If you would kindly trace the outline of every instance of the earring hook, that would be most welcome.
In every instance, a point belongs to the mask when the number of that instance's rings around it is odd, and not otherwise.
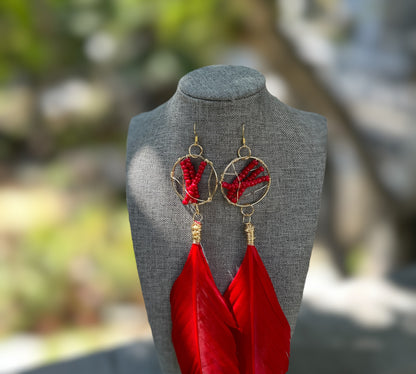
[[[195,139],[194,143],[197,144],[198,144],[198,136],[196,132],[196,121],[194,124],[194,133]]]
[[[194,133],[195,139],[193,144],[191,144],[188,151],[190,156],[193,157],[197,157],[202,155],[203,150],[202,146],[198,143],[198,136],[196,132],[196,121],[194,124]],[[199,153],[192,153],[192,151],[193,147],[197,147],[199,149]]]
[[[245,132],[245,124],[242,124],[242,146],[239,148],[237,153],[240,158],[247,158],[251,157],[251,151],[250,147],[246,145]],[[241,153],[242,150],[243,150],[245,149],[247,153],[244,157]]]

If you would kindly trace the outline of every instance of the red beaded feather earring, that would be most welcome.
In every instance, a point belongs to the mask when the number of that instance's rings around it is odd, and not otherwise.
[[[195,141],[189,148],[189,153],[177,160],[171,172],[171,179],[176,192],[184,205],[193,207],[194,214],[191,228],[193,243],[182,271],[174,283],[170,294],[172,325],[172,339],[179,365],[183,374],[267,374],[271,373],[284,374],[288,369],[290,345],[290,327],[279,303],[270,278],[254,244],[254,227],[251,222],[254,206],[264,198],[270,187],[270,175],[267,167],[261,159],[251,156],[251,150],[245,143],[243,125],[243,144],[238,150],[238,158],[232,160],[223,172],[220,183],[222,192],[227,201],[233,205],[240,207],[247,236],[247,249],[242,264],[223,296],[219,291],[214,281],[200,243],[202,216],[199,211],[199,206],[211,201],[219,182],[211,161],[202,157],[203,150],[195,132]],[[191,151],[197,149],[197,154]]]
[[[254,205],[260,202],[266,195],[270,187],[271,179],[267,166],[261,159],[251,156],[251,149],[245,144],[244,129],[243,124],[243,145],[237,150],[238,157],[231,161],[222,174],[220,183],[222,192],[226,200],[231,204],[240,208],[247,237],[247,249],[243,260],[237,273],[224,294],[224,298],[233,312],[239,328],[235,335],[241,374],[284,374],[288,371],[290,348],[290,326],[281,308],[272,283],[265,267],[254,244],[254,227],[251,221],[251,217],[254,212]]]
[[[174,189],[182,201],[182,204],[193,207],[194,214],[191,228],[193,242],[188,256],[182,271],[172,286],[170,297],[172,325],[172,339],[179,365],[183,374],[239,374],[239,366],[234,332],[238,327],[230,309],[216,286],[200,243],[202,216],[199,211],[199,206],[211,201],[218,185],[218,179],[212,162],[202,156],[203,149],[198,140],[194,124],[195,141],[189,148],[187,155],[178,159],[172,168],[171,177]]]

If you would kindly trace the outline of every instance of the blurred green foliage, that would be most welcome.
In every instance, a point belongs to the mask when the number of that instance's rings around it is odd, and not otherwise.
[[[4,103],[0,105],[0,156],[12,161],[23,153],[31,157],[52,157],[63,149],[90,142],[124,142],[127,125],[133,115],[155,107],[169,98],[175,89],[178,79],[187,72],[203,65],[214,63],[228,47],[231,40],[236,40],[241,30],[241,17],[245,7],[234,2],[196,0],[191,2],[182,0],[5,0],[0,3],[0,33],[5,36],[0,44],[0,81],[5,83],[0,90],[0,97]],[[74,91],[74,81],[78,86],[78,91]]]
[[[78,207],[72,215],[64,220],[48,226],[29,230],[13,252],[9,254],[7,261],[0,262],[0,310],[3,328],[42,330],[48,331],[64,324],[86,324],[98,322],[103,304],[117,302],[138,302],[139,288],[136,266],[132,249],[126,209],[121,205],[114,206],[94,203]]]
[[[3,36],[0,45],[0,103],[0,201],[6,201],[13,214],[1,213],[0,229],[0,334],[21,330],[52,331],[65,325],[80,325],[100,322],[102,312],[106,305],[119,302],[138,302],[141,298],[124,197],[124,175],[113,171],[124,169],[124,161],[117,156],[124,147],[129,120],[133,115],[153,108],[171,96],[180,77],[190,70],[215,62],[231,41],[238,38],[241,26],[239,19],[244,10],[241,4],[219,0],[56,0],[2,0],[0,4],[0,32]],[[17,211],[9,199],[14,199],[20,207]]]
[[[242,11],[234,2],[196,0],[191,2],[182,0],[45,0],[5,0],[0,3],[0,14],[2,18],[0,32],[8,38],[3,38],[0,48],[0,75],[1,79],[21,77],[32,78],[42,78],[45,84],[47,78],[64,75],[73,70],[85,71],[94,67],[95,63],[85,53],[85,42],[95,33],[104,31],[116,39],[118,53],[111,60],[105,62],[123,69],[128,65],[135,66],[138,73],[148,60],[154,58],[153,54],[164,50],[170,51],[177,60],[182,71],[194,68],[211,60],[221,47],[225,47],[229,41],[237,36],[239,31],[239,16]]]
[[[3,38],[0,48],[0,53],[2,57],[0,67],[0,78],[7,78],[23,77],[35,80],[36,78],[65,73],[67,68],[83,67],[87,62],[86,56],[82,52],[83,46],[82,42],[87,33],[101,26],[110,13],[110,1],[93,1],[87,0],[83,1],[39,0],[30,1],[20,0],[5,0],[0,3],[0,12],[2,19],[0,28],[2,35],[7,35],[7,38]]]

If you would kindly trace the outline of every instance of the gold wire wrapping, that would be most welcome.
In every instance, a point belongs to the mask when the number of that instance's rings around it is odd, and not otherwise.
[[[251,156],[243,156],[233,159],[225,168],[221,176],[219,184],[221,188],[221,191],[224,197],[229,204],[239,207],[246,207],[251,206],[257,204],[264,199],[268,192],[270,188],[271,182],[271,176],[268,168],[264,161],[259,158],[255,157],[250,155]],[[258,161],[263,166],[265,170],[265,174],[269,176],[269,180],[266,185],[254,191],[257,192],[264,189],[265,190],[258,200],[250,203],[245,204],[235,203],[229,200],[226,193],[224,188],[222,185],[227,175],[232,175],[238,178],[238,173],[235,164],[242,160],[248,160],[248,159],[252,160],[254,159]],[[239,179],[239,187],[241,182]]]
[[[202,228],[201,222],[194,220],[191,226],[192,235],[193,243],[198,244],[200,243],[201,237],[201,226]]]
[[[254,225],[250,222],[246,223],[245,224],[245,231],[247,235],[247,244],[250,245],[254,245],[254,238],[255,240],[254,231]]]
[[[238,157],[232,160],[226,167],[223,172],[219,183],[221,187],[221,191],[223,195],[227,202],[235,206],[240,207],[245,207],[252,206],[260,202],[267,194],[270,188],[271,178],[269,170],[266,164],[260,159],[251,155],[251,151],[250,147],[246,145],[245,132],[245,124],[242,124],[242,146],[238,149],[237,153]],[[267,185],[255,190],[254,193],[262,190],[265,189],[265,190],[258,200],[250,203],[245,204],[241,204],[237,202],[235,203],[230,200],[225,192],[225,189],[222,185],[225,180],[226,175],[234,175],[238,181],[238,185],[237,196],[240,189],[241,181],[237,172],[236,167],[236,163],[242,160],[249,160],[249,159],[258,161],[264,169],[265,175],[269,176],[269,180]],[[245,149],[247,153],[244,157],[240,152]],[[227,172],[230,168],[231,172]]]
[[[216,192],[218,185],[218,176],[213,164],[210,160],[206,159],[200,155],[190,153],[186,155],[177,159],[177,160],[173,166],[170,174],[172,185],[175,192],[182,201],[187,194],[184,180],[180,180],[175,177],[175,172],[178,166],[182,160],[188,157],[196,158],[205,161],[210,167],[210,173],[208,179],[208,195],[205,200],[196,198],[190,194],[189,195],[197,201],[197,205],[202,205],[206,203],[211,202]],[[179,187],[181,192],[177,191]],[[196,144],[190,145],[192,146]],[[212,179],[215,178],[215,180]]]

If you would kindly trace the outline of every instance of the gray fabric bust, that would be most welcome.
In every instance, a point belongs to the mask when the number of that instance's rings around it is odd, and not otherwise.
[[[182,270],[192,243],[190,231],[192,217],[173,190],[170,179],[170,171],[176,160],[187,153],[189,145],[194,142],[193,126],[196,122],[199,142],[204,149],[204,156],[213,162],[219,175],[234,157],[241,143],[241,129],[244,122],[246,141],[254,156],[261,158],[268,166],[272,180],[269,194],[256,206],[252,221],[256,228],[256,246],[271,278],[280,303],[293,331],[300,305],[318,218],[321,189],[325,170],[327,131],[325,118],[320,115],[295,109],[283,103],[266,91],[264,75],[248,67],[219,65],[205,67],[189,73],[180,80],[176,93],[169,101],[153,110],[134,117],[130,124],[127,146],[127,200],[135,254],[142,290],[155,344],[163,372],[167,374],[179,374],[180,372],[171,338],[170,292],[172,285]],[[219,291],[224,292],[238,269],[246,249],[246,240],[239,208],[229,205],[218,190],[211,203],[200,206],[204,217],[201,243]]]

